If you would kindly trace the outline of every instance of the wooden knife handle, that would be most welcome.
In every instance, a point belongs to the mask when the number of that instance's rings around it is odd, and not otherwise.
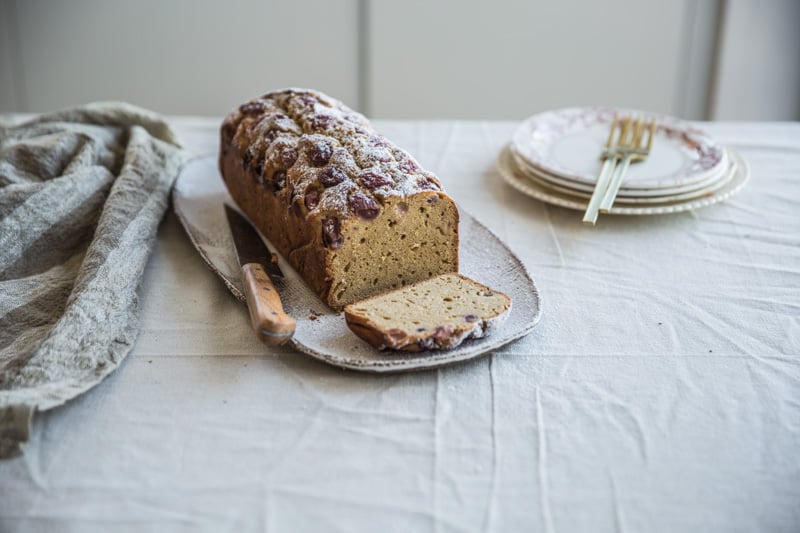
[[[260,340],[269,345],[277,345],[282,344],[291,338],[296,326],[295,320],[285,313],[278,293],[268,274],[262,265],[257,263],[249,263],[242,266],[244,287],[253,329]]]

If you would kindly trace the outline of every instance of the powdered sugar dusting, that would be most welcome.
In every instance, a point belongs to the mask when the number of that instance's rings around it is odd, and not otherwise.
[[[222,128],[235,132],[232,142],[247,159],[243,164],[259,183],[278,194],[288,194],[290,204],[308,205],[307,214],[347,216],[353,204],[349,199],[359,193],[381,204],[389,197],[414,195],[423,191],[443,191],[437,176],[422,169],[418,162],[405,151],[375,131],[366,118],[337,100],[316,91],[304,89],[286,89],[267,94],[242,105],[226,118]],[[336,167],[336,180],[320,180],[320,174],[331,166]],[[305,202],[303,197],[309,189],[314,191],[314,202]],[[339,181],[340,170],[348,179],[329,187],[324,182]],[[382,178],[378,180],[360,179],[365,172]]]

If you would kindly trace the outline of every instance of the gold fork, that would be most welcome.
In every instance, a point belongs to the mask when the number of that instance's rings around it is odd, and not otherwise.
[[[645,160],[649,154],[652,146],[656,123],[655,118],[651,119],[648,129],[647,141],[644,145],[645,119],[635,118],[629,134],[617,146],[618,153],[622,158],[619,164],[616,168],[598,209],[603,213],[607,213],[611,208],[615,200],[626,172],[632,162]]]
[[[600,204],[604,196],[613,173],[619,154],[617,148],[628,135],[631,125],[632,118],[629,116],[620,121],[615,113],[610,127],[608,136],[601,156],[603,163],[592,195],[584,215],[583,222],[587,224],[595,225],[598,216]],[[614,138],[619,125],[619,134],[615,142]]]

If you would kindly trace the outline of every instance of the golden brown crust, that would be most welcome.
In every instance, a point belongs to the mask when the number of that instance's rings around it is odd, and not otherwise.
[[[293,267],[317,294],[327,303],[327,297],[331,284],[331,279],[326,273],[327,256],[325,247],[309,238],[314,232],[310,225],[291,227],[289,221],[289,210],[281,203],[281,198],[258,186],[245,171],[235,153],[230,152],[221,158],[221,167],[222,175],[231,197],[259,230]],[[306,246],[293,249],[291,243],[304,240],[302,234],[304,230],[311,242]]]

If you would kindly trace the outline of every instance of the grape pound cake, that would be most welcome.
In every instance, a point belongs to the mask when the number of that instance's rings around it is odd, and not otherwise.
[[[335,310],[371,295],[458,270],[458,211],[454,202],[443,190],[437,177],[421,168],[415,159],[374,130],[366,118],[338,101],[314,90],[286,89],[266,94],[242,105],[227,116],[221,126],[220,171],[234,201],[320,297]]]

